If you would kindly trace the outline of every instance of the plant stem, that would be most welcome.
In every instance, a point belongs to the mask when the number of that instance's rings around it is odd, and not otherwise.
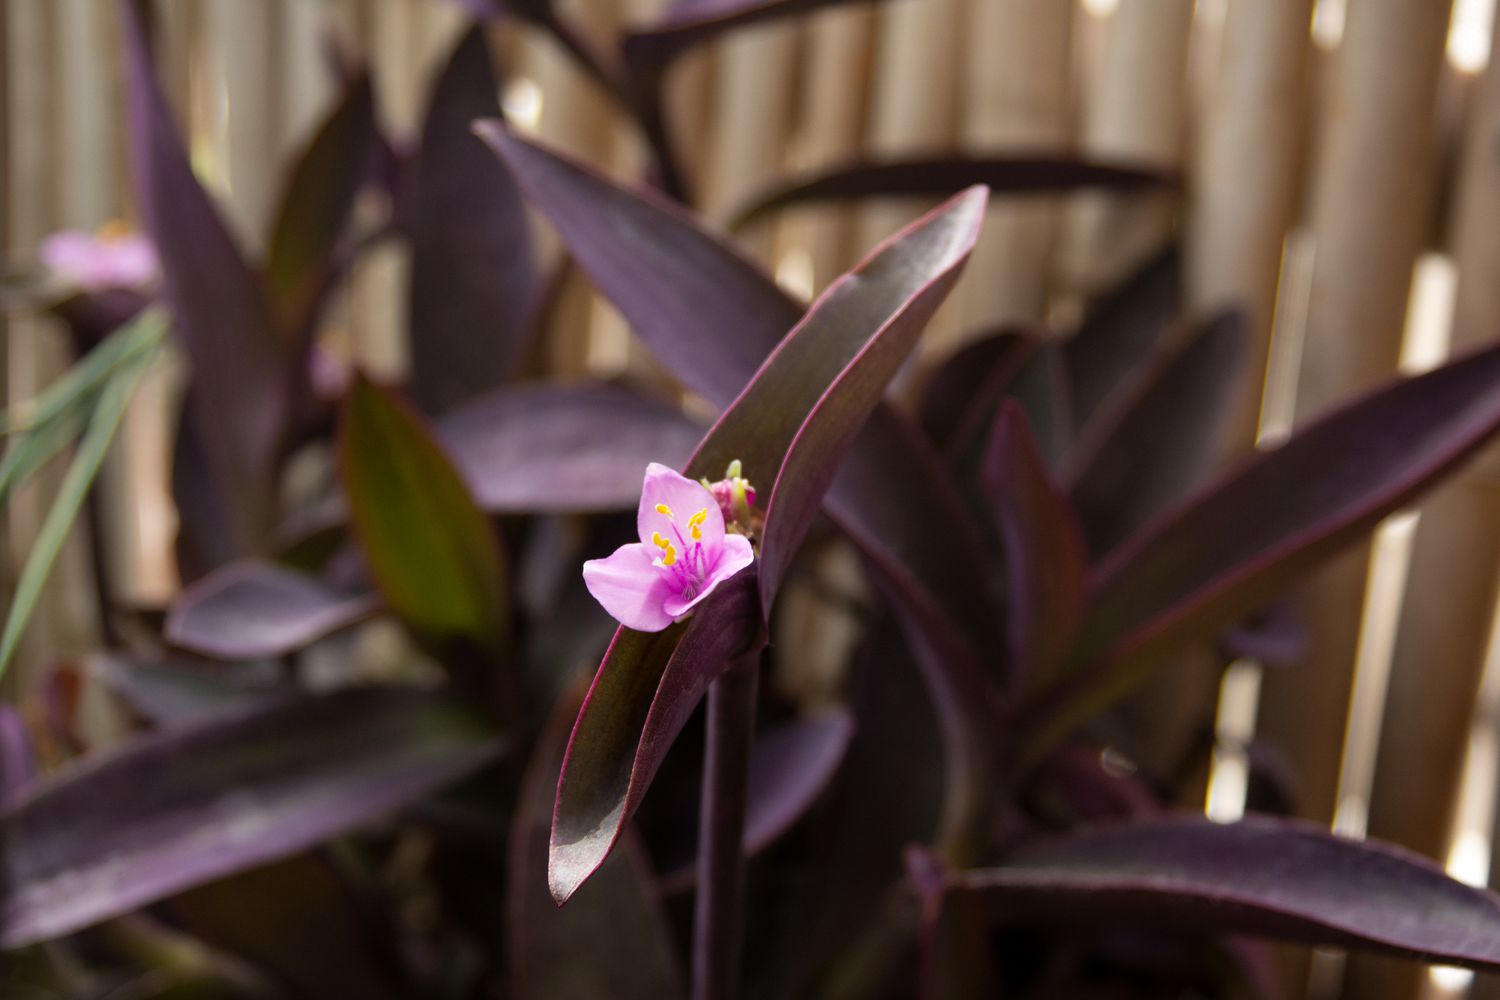
[[[693,1000],[733,1000],[738,996],[744,875],[743,838],[749,765],[757,699],[758,673],[754,656],[736,662],[709,690],[706,747],[700,810],[698,871],[693,940]]]

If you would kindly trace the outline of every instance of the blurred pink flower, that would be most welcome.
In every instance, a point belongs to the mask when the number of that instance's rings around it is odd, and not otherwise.
[[[118,224],[111,224],[94,233],[72,230],[57,232],[43,239],[40,250],[40,261],[53,279],[81,291],[94,292],[115,288],[141,288],[154,283],[160,271],[153,243],[143,235],[131,232]]]
[[[607,558],[585,562],[582,573],[589,591],[613,617],[628,628],[651,632],[660,631],[688,614],[722,582],[748,566],[755,559],[749,540],[740,534],[727,533],[719,504],[708,488],[654,462],[647,467],[637,519],[639,542],[623,545]]]

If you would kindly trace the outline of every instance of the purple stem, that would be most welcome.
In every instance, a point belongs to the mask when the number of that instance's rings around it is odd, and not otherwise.
[[[755,723],[758,677],[756,658],[752,655],[737,661],[725,675],[713,683],[709,690],[706,745],[699,829],[698,888],[695,904],[693,943],[693,1000],[735,1000],[739,993],[744,877],[743,837],[749,768]]]

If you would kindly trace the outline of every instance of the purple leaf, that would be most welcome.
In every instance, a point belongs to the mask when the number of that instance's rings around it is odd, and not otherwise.
[[[470,128],[474,119],[498,115],[498,84],[490,62],[483,28],[474,26],[461,38],[433,91],[407,194],[412,255],[410,298],[411,320],[411,393],[427,413],[438,413],[504,381],[518,364],[538,299],[539,287],[525,207],[509,172],[496,163]]]
[[[520,1000],[588,1000],[606,996],[620,1000],[665,1000],[682,995],[680,966],[643,849],[629,836],[567,907],[559,908],[549,892],[546,877],[552,807],[571,724],[580,704],[576,693],[559,699],[527,768],[511,833],[507,902],[510,954],[510,995]]]
[[[532,203],[546,213],[581,267],[678,378],[719,407],[734,401],[781,338],[801,319],[803,309],[731,245],[706,230],[682,208],[649,191],[629,192],[575,162],[519,139],[495,123],[480,123],[477,130],[516,174]],[[830,513],[869,558],[881,564],[903,593],[915,593],[953,619],[966,639],[981,651],[996,651],[1000,645],[995,616],[977,554],[963,545],[940,551],[929,542],[932,522],[958,527],[968,523],[963,505],[945,470],[915,429],[887,405],[874,412],[846,459],[825,501]],[[752,480],[768,475],[746,461],[746,472]],[[706,472],[718,477],[723,466]]]
[[[843,761],[855,733],[854,714],[843,707],[826,710],[757,736],[752,750],[743,843],[746,857],[753,857],[782,836],[806,814],[825,791]],[[696,879],[696,864],[689,862],[673,868],[662,882],[673,892],[691,887]]]
[[[1224,312],[1164,352],[1132,386],[1102,407],[1069,454],[1063,476],[1073,505],[1083,525],[1090,552],[1101,557],[1149,519],[1199,482],[1206,466],[1223,444],[1224,421],[1244,355],[1244,324],[1240,314]]]
[[[374,582],[389,606],[419,633],[439,640],[462,639],[491,653],[501,647],[506,625],[506,572],[497,535],[484,513],[480,510],[454,464],[416,411],[393,393],[380,389],[359,375],[348,393],[342,418],[339,451],[340,470],[354,534]]]
[[[530,385],[504,389],[483,395],[439,420],[437,432],[462,470],[480,506],[490,512],[581,512],[633,508],[640,495],[642,470],[653,460],[679,469],[687,462],[704,430],[675,407],[617,387],[599,384],[570,386]]]
[[[1114,393],[1127,386],[1163,336],[1167,333],[1179,313],[1181,298],[1181,260],[1175,247],[1169,248],[1116,288],[1093,303],[1081,327],[1064,345],[1074,426],[1083,427],[1089,423],[1097,409]]]
[[[986,158],[975,156],[937,156],[874,162],[860,161],[840,165],[807,177],[795,179],[759,195],[737,213],[732,227],[738,229],[772,211],[810,202],[881,197],[942,196],[977,184],[989,187],[996,196],[1053,193],[1093,188],[1128,190],[1175,185],[1176,177],[1160,170],[1085,161],[1054,154],[1036,154]]]
[[[1005,330],[973,339],[943,361],[932,374],[923,390],[920,412],[920,425],[939,451],[951,457],[968,439],[984,437],[993,420],[1000,399],[1036,346],[1033,337],[1019,331]]]
[[[245,561],[228,565],[188,587],[168,614],[164,634],[171,644],[199,653],[230,660],[272,659],[296,651],[330,634],[370,617],[380,606],[374,593],[339,591],[316,579],[263,562]]]
[[[1012,857],[1003,867],[951,874],[948,889],[981,894],[995,917],[1006,922],[1116,925],[1211,934],[1244,934],[1389,952],[1435,962],[1500,969],[1500,897],[1455,881],[1430,860],[1391,845],[1338,838],[1324,828],[1297,821],[1259,817],[1223,826],[1196,816],[1179,816],[1093,829],[1040,842]]]
[[[279,664],[271,662],[231,663],[139,658],[102,652],[87,659],[87,678],[101,683],[153,729],[171,728],[248,704],[257,699],[286,696],[288,685]]]
[[[1169,650],[1196,639],[1205,639],[1266,604],[1300,574],[1372,528],[1382,518],[1405,505],[1453,469],[1500,428],[1500,347],[1490,347],[1413,378],[1399,379],[1314,422],[1277,449],[1254,456],[1239,469],[1147,526],[1097,568],[1075,662],[1089,667],[1059,692],[1039,742],[1043,746],[1096,709],[1140,684]]]
[[[1008,400],[1002,407],[993,430],[982,469],[983,483],[1004,545],[1009,597],[1012,687],[1034,687],[1059,669],[1075,637],[1082,611],[1087,573],[1087,553],[1078,521],[1047,470],[1019,404]]]
[[[174,315],[174,327],[188,356],[194,388],[189,403],[208,467],[222,499],[232,513],[233,549],[246,554],[262,548],[274,511],[273,482],[278,453],[288,422],[297,360],[285,331],[279,330],[260,280],[244,259],[210,199],[196,179],[153,69],[145,6],[135,0],[122,0],[129,43],[127,49],[128,131],[137,202],[161,261],[163,294]]]
[[[18,711],[10,705],[0,702],[0,806],[16,797],[34,779],[36,772],[36,763],[24,721]]]
[[[710,684],[758,642],[762,632],[754,567],[728,580],[687,620],[655,634],[619,629],[583,703],[572,732],[558,785],[551,835],[548,872],[551,895],[560,903],[567,901],[608,856],[638,806],[672,744]]]
[[[109,758],[85,762],[37,783],[0,813],[6,848],[0,859],[0,949],[11,949],[63,935],[152,903],[188,887],[288,856],[380,818],[480,767],[498,754],[501,743],[483,725],[442,696],[405,689],[366,689],[258,706],[168,733],[140,739]]]
[[[291,167],[272,230],[265,267],[266,285],[278,318],[278,327],[302,342],[311,337],[321,302],[338,269],[337,256],[360,185],[369,176],[379,144],[371,81],[367,72],[361,72],[347,85],[341,97]]]
[[[955,284],[978,236],[988,198],[985,188],[973,188],[947,202],[886,242],[855,270],[837,280],[812,307],[803,323],[786,337],[719,425],[748,410],[751,419],[765,420],[759,409],[780,408],[756,389],[768,381],[770,393],[778,392],[777,379],[805,378],[827,386],[798,429],[778,473],[767,507],[761,546],[759,576],[763,608],[768,613],[781,580],[840,465],[929,320]],[[839,365],[831,381],[825,381],[822,372]]]

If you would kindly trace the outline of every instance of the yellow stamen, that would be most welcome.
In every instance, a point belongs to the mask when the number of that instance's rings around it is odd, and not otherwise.
[[[664,503],[659,503],[655,505],[655,511],[659,514],[669,517],[675,517],[674,513],[670,507]]]
[[[653,543],[662,550],[661,562],[665,566],[670,567],[675,563],[677,556],[675,546],[658,532],[654,532],[652,538]]]
[[[97,229],[95,234],[98,239],[105,242],[118,242],[131,235],[131,227],[121,219],[113,219],[103,224]]]
[[[707,509],[705,508],[700,510],[691,516],[688,523],[690,528],[692,538],[696,541],[700,541],[702,537],[701,526],[706,519],[707,513]]]

